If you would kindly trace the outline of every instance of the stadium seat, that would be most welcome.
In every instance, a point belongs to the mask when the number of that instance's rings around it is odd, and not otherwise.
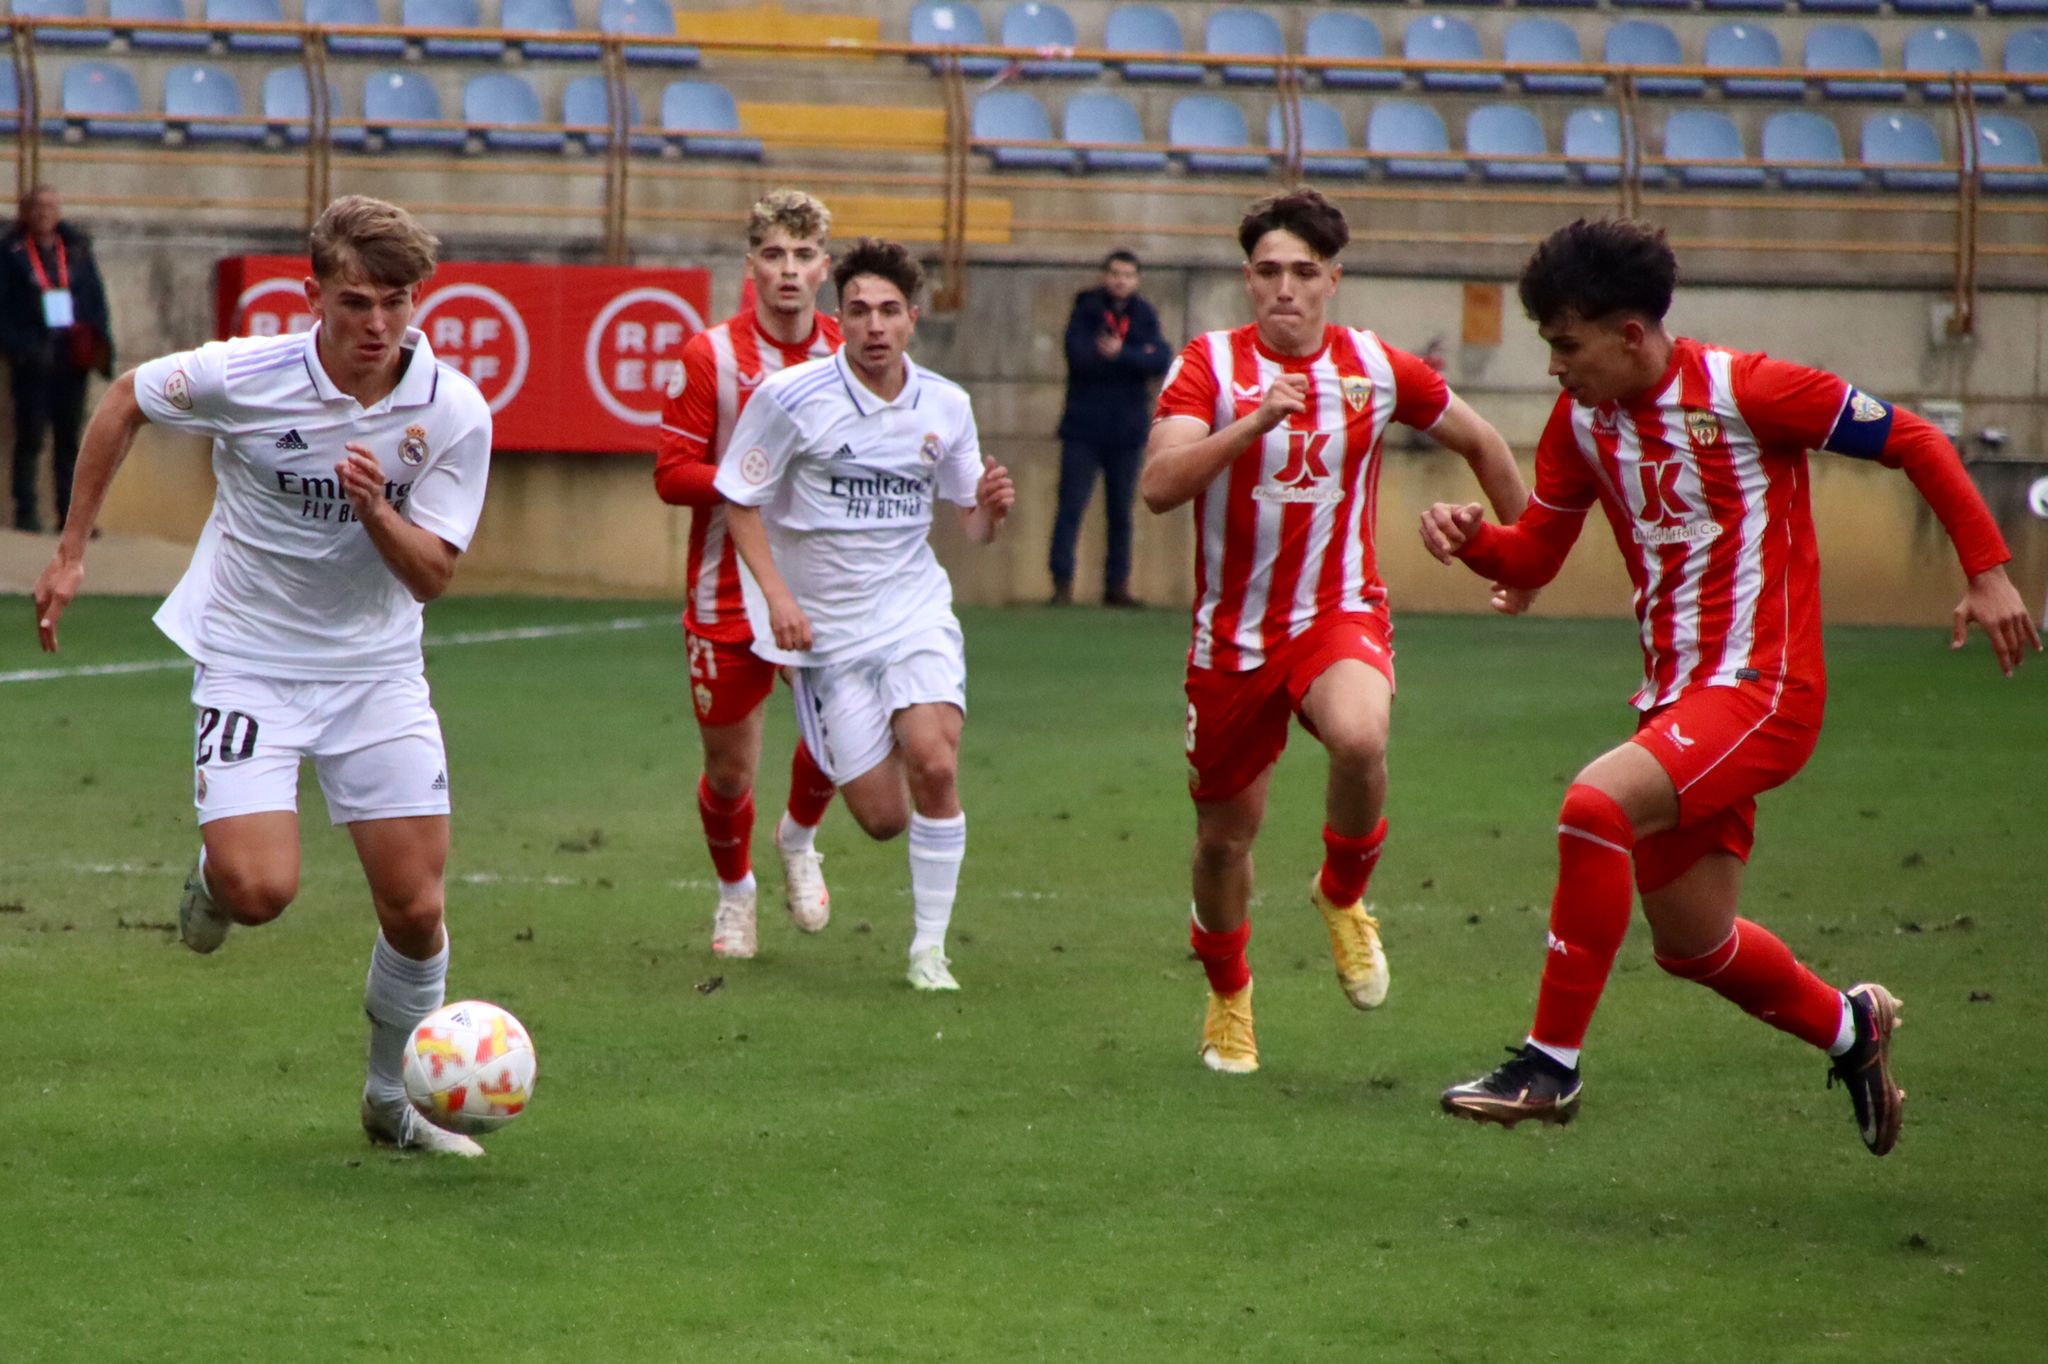
[[[742,135],[736,103],[724,85],[706,81],[677,80],[664,87],[660,111],[662,132],[687,156],[759,161],[764,157],[761,139]]]
[[[1677,66],[1686,64],[1682,49],[1673,31],[1657,21],[1630,19],[1617,22],[1608,29],[1604,42],[1604,60],[1609,64],[1627,66]],[[1704,82],[1698,77],[1656,75],[1636,77],[1636,89],[1642,95],[1696,97],[1704,93]]]
[[[1163,53],[1184,52],[1186,48],[1178,22],[1168,10],[1152,4],[1123,5],[1110,13],[1105,28],[1103,48],[1116,53]],[[1154,60],[1127,60],[1116,63],[1125,80],[1155,82],[1199,82],[1203,76],[1203,67],[1191,63]]]
[[[269,129],[294,145],[303,145],[310,136],[311,112],[305,70],[299,66],[275,68],[268,72],[262,85],[262,115]],[[358,150],[367,142],[366,130],[360,125],[339,126],[331,126],[331,145]],[[343,116],[339,93],[330,80],[327,91],[327,110],[331,123]]]
[[[211,38],[206,33],[194,31],[127,30],[123,25],[137,21],[182,23],[188,20],[182,0],[109,0],[109,17],[116,32],[127,32],[130,46],[138,50],[198,51],[211,47]]]
[[[2006,74],[2021,77],[2018,87],[2023,97],[2030,102],[2048,101],[2048,27],[2024,29],[2011,34],[2006,41],[2004,52],[2004,69]]]
[[[493,150],[561,151],[567,142],[564,133],[541,126],[546,122],[538,94],[522,76],[511,72],[488,72],[471,77],[465,84],[462,97],[462,117],[472,133],[479,135],[485,148]]]
[[[1785,65],[1780,45],[1774,33],[1758,25],[1738,23],[1715,28],[1707,34],[1704,50],[1704,65],[1710,68],[1780,68]],[[1723,77],[1719,83],[1725,96],[1798,101],[1804,93],[1804,82],[1796,78],[1732,77]]]
[[[1050,49],[1071,49],[1078,45],[1075,25],[1070,15],[1057,4],[1027,0],[1013,5],[1005,11],[1000,30],[1001,46],[1044,51]],[[1064,56],[1043,56],[1020,63],[1021,74],[1029,78],[1062,78],[1095,79],[1103,73],[1101,62]]]
[[[1442,118],[1432,106],[1405,101],[1384,100],[1374,104],[1367,122],[1366,151],[1379,161],[1382,173],[1390,178],[1457,180],[1465,177],[1467,167],[1463,159],[1450,154],[1447,133]]]
[[[1777,13],[1783,13],[1788,7],[1788,0],[1703,0],[1703,8],[1709,12],[1726,11],[1747,11]]]
[[[1775,113],[1766,120],[1761,133],[1761,158],[1775,170],[1780,183],[1791,188],[1840,190],[1861,188],[1867,183],[1865,172],[1847,165],[1839,133],[1831,118],[1802,109]],[[1827,163],[1822,165],[1786,163]]]
[[[1592,185],[1610,185],[1619,182],[1626,160],[1619,117],[1615,110],[1603,108],[1584,108],[1573,111],[1566,120],[1563,137],[1563,152],[1583,182]]]
[[[1934,128],[1914,113],[1873,114],[1863,122],[1859,157],[1865,166],[1875,169],[1880,183],[1887,189],[1911,191],[1953,190],[1957,183],[1956,171],[1940,166],[1944,159]]]
[[[1465,143],[1467,153],[1477,162],[1482,178],[1489,181],[1562,183],[1568,179],[1568,168],[1560,162],[1499,161],[1485,158],[1503,156],[1541,156],[1550,152],[1542,126],[1530,109],[1515,105],[1490,105],[1473,110],[1467,117]]]
[[[1504,32],[1503,57],[1507,62],[1534,64],[1583,64],[1585,60],[1576,29],[1560,21],[1546,18],[1521,18],[1510,23]],[[1592,73],[1533,72],[1520,74],[1516,79],[1525,92],[1548,94],[1601,94],[1606,86],[1605,77]]]
[[[1478,36],[1471,24],[1459,17],[1438,14],[1419,17],[1410,22],[1404,34],[1403,54],[1406,59],[1416,61],[1484,61]],[[1504,89],[1505,78],[1497,73],[1424,70],[1420,78],[1424,89],[1492,93]]]
[[[1169,114],[1168,141],[1172,153],[1190,172],[1209,174],[1263,174],[1271,168],[1269,154],[1251,149],[1248,129],[1242,110],[1231,100],[1213,95],[1189,95],[1176,101]]]
[[[2048,192],[2048,168],[2043,165],[2039,141],[2031,127],[2010,115],[1984,114],[1977,119],[1977,164],[1983,189],[1999,192],[2037,193]]]
[[[164,108],[167,123],[183,132],[186,142],[262,143],[266,135],[263,127],[255,123],[190,122],[194,118],[241,118],[246,111],[239,87],[230,72],[209,64],[193,63],[174,66],[166,73]]]
[[[20,131],[21,108],[18,87],[12,62],[0,63],[0,131],[11,134]]]
[[[1304,31],[1303,56],[1314,59],[1371,59],[1384,57],[1385,53],[1377,26],[1361,15],[1347,10],[1330,10],[1318,13],[1309,19]],[[1319,74],[1321,86],[1331,89],[1396,89],[1403,83],[1400,71],[1351,68],[1325,68]]]
[[[1905,39],[1903,67],[1909,73],[1941,72],[1982,73],[1985,69],[1978,43],[1967,31],[1944,26],[1934,26],[1910,32]],[[1996,102],[2005,99],[2005,86],[1996,82],[1976,81],[1973,87],[1978,101]],[[1925,83],[1918,87],[1923,98],[1932,101],[1950,99],[1953,89],[1949,82]]]
[[[997,89],[978,96],[971,117],[971,146],[989,156],[994,166],[1006,169],[1045,169],[1074,170],[1077,157],[1072,148],[1005,145],[1017,142],[1049,142],[1055,140],[1047,112],[1035,94],[1023,90]]]
[[[563,97],[564,121],[571,129],[570,135],[580,141],[586,152],[598,154],[609,149],[609,98],[604,76],[592,74],[577,77],[565,87]],[[639,155],[659,155],[664,147],[662,139],[653,133],[628,132],[627,144],[629,152]],[[636,93],[628,86],[624,91],[626,98],[626,122],[628,129],[638,128],[644,123]]]
[[[444,118],[437,90],[424,75],[385,67],[371,72],[364,78],[363,117],[370,129],[382,133],[386,146],[460,149],[467,143],[466,134],[459,129],[392,126],[416,122],[436,122]]]
[[[1978,0],[1890,0],[1893,11],[1901,15],[1970,15],[1976,11]]]
[[[1334,107],[1319,99],[1305,97],[1299,100],[1301,162],[1304,173],[1328,177],[1362,177],[1369,171],[1369,162],[1350,145],[1342,116]],[[1276,103],[1268,112],[1268,147],[1277,157],[1284,155],[1286,143],[1285,115],[1282,107]]]
[[[430,29],[482,29],[482,20],[477,0],[403,0],[401,23],[407,28]],[[420,40],[423,54],[431,60],[475,58],[495,60],[503,57],[505,45],[501,39],[480,37],[472,38],[426,37]]]
[[[513,32],[572,33],[581,30],[568,0],[502,0],[501,28]],[[522,55],[529,59],[596,60],[602,51],[597,43],[546,39],[518,40]]]
[[[672,39],[678,36],[675,19],[668,0],[602,0],[599,10],[599,28],[602,33],[627,36]],[[699,64],[701,54],[693,45],[635,45],[623,47],[624,60],[630,64],[670,67],[693,67]]]
[[[103,28],[78,29],[38,27],[34,33],[37,46],[88,48],[107,47],[113,40],[112,30]],[[79,20],[87,18],[84,0],[13,0],[12,13],[19,18],[37,18]]]
[[[979,12],[970,5],[941,0],[923,0],[911,10],[908,35],[911,43],[935,46],[986,46],[989,40]],[[980,77],[1000,73],[1007,64],[1003,59],[990,56],[964,55],[959,58],[959,69],[963,75]],[[924,59],[928,67],[937,70],[942,59],[935,56]]]
[[[1810,29],[1805,39],[1803,65],[1810,72],[1887,70],[1875,36],[1859,26],[1847,24],[1823,24]],[[1902,100],[1905,96],[1905,83],[1894,81],[1823,79],[1820,87],[1825,98],[1857,101],[1878,100]]]
[[[385,23],[375,0],[305,0],[304,13],[306,23],[316,25],[352,25],[375,26]],[[356,56],[403,57],[406,50],[405,40],[396,36],[354,35],[331,35],[327,41],[328,50],[333,53]]]
[[[2038,15],[2048,15],[2048,0],[1988,0],[1987,10],[1990,15],[1996,17],[2008,17]]]
[[[295,52],[300,50],[301,40],[294,34],[253,32],[237,29],[236,25],[255,24],[280,24],[286,22],[280,0],[205,0],[204,19],[215,32],[224,32],[226,45],[230,51]]]
[[[1802,12],[1832,14],[1876,14],[1882,9],[1882,0],[1798,0],[1798,7]]]
[[[1588,8],[1598,8],[1599,0],[1519,0],[1518,8]]]
[[[144,116],[142,101],[133,75],[125,65],[95,60],[76,62],[65,69],[61,82],[61,107],[64,118],[78,123],[88,137],[131,138],[161,138],[166,130],[163,120]]]
[[[1277,22],[1263,11],[1243,8],[1224,8],[1211,13],[1205,29],[1205,51],[1211,57],[1247,56],[1281,58],[1286,51]],[[1220,70],[1226,84],[1276,84],[1278,67],[1269,65],[1226,63]]]
[[[1136,111],[1122,96],[1107,92],[1087,92],[1070,97],[1063,113],[1063,139],[1078,149],[1084,170],[1120,170],[1157,171],[1167,168],[1166,154],[1142,148],[1146,140]]]
[[[1610,0],[1617,7],[1677,10],[1690,9],[1692,0]]]
[[[1696,164],[1704,162],[1731,162],[1747,158],[1742,138],[1734,122],[1723,114],[1712,110],[1689,109],[1672,111],[1667,117],[1664,130],[1664,156],[1682,184],[1693,187],[1755,187],[1765,184],[1765,171],[1755,166]]]

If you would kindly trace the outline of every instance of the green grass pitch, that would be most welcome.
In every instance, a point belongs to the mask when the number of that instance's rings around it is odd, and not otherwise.
[[[451,995],[496,998],[529,1023],[542,1061],[535,1105],[478,1163],[398,1158],[368,1148],[354,1122],[371,917],[351,851],[304,777],[304,889],[283,920],[196,959],[168,931],[191,854],[188,675],[174,670],[0,684],[0,1361],[467,1360],[2001,1360],[2040,1357],[2048,1244],[2048,1101],[2039,1066],[2048,803],[2048,659],[2000,680],[1981,641],[1952,657],[1940,631],[1832,630],[1833,700],[1820,751],[1795,783],[1765,798],[1745,905],[1832,980],[1881,979],[1907,1001],[1896,1064],[1911,1098],[1898,1152],[1870,1159],[1817,1055],[1654,967],[1640,926],[1625,949],[1588,1047],[1583,1115],[1570,1129],[1499,1132],[1441,1117],[1437,1089],[1489,1066],[1525,1027],[1541,960],[1557,798],[1576,767],[1625,735],[1637,654],[1626,623],[1402,618],[1388,851],[1373,886],[1393,963],[1392,998],[1372,1016],[1345,1006],[1303,889],[1319,854],[1321,755],[1298,733],[1274,785],[1252,941],[1264,1070],[1248,1078],[1209,1075],[1195,1058],[1204,985],[1188,953],[1180,613],[964,611],[972,674],[962,770],[970,840],[952,946],[961,996],[915,997],[900,979],[910,921],[903,845],[869,845],[836,806],[821,835],[835,916],[824,936],[801,939],[782,914],[768,827],[784,793],[792,724],[778,694],[761,788],[762,954],[749,964],[709,957],[710,875],[690,799],[699,762],[673,625],[429,648],[429,672],[452,749]],[[142,602],[88,599],[66,618],[63,667],[168,657]],[[429,612],[430,635],[660,615],[647,604],[452,599]],[[13,599],[0,673],[39,667],[25,601]]]

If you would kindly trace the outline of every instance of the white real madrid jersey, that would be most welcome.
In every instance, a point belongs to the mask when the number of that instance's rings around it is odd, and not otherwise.
[[[972,508],[983,464],[969,397],[959,386],[905,358],[906,382],[896,399],[886,403],[855,376],[842,352],[769,375],[739,419],[723,454],[715,486],[730,503],[760,507],[775,564],[810,620],[815,642],[808,652],[776,648],[764,599],[750,574],[742,579],[757,654],[777,663],[816,667],[868,654],[951,617],[951,584],[927,542],[936,499]]]
[[[421,671],[422,607],[386,566],[339,484],[335,469],[350,442],[365,445],[383,466],[386,498],[411,522],[466,551],[485,499],[493,423],[487,404],[470,379],[436,362],[423,334],[409,328],[402,344],[411,359],[394,392],[367,410],[335,387],[317,356],[318,328],[308,333],[215,342],[148,362],[135,371],[135,398],[151,423],[211,437],[216,499],[185,575],[154,617],[159,628],[189,656],[210,667],[286,679],[349,680],[411,675]]]

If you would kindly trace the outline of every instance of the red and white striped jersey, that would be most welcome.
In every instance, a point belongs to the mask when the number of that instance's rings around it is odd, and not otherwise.
[[[1310,357],[1284,357],[1265,349],[1254,326],[1207,333],[1190,342],[1170,370],[1157,409],[1157,420],[1188,416],[1218,431],[1257,409],[1267,389],[1282,373],[1300,373],[1309,379],[1308,408],[1249,447],[1196,498],[1196,598],[1191,666],[1241,672],[1261,666],[1267,651],[1331,614],[1385,611],[1385,590],[1377,571],[1373,541],[1381,444],[1390,421],[1426,430],[1441,418],[1451,398],[1444,380],[1421,359],[1387,345],[1370,331],[1329,326],[1322,349]]]
[[[688,547],[684,625],[695,634],[724,642],[743,643],[752,640],[740,584],[738,558],[726,530],[725,505],[710,485],[738,417],[763,379],[783,368],[837,352],[843,342],[837,320],[819,312],[810,338],[787,346],[763,334],[751,308],[691,338],[684,346],[680,371],[673,380],[662,412],[655,479],[664,500],[692,505],[692,524]]]

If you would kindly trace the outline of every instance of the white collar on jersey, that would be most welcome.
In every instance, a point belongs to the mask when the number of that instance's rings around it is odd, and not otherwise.
[[[437,363],[422,330],[408,327],[404,334],[400,349],[414,352],[394,391],[370,410],[427,405],[434,396],[438,385]],[[320,360],[316,346],[321,324],[317,324],[306,333],[304,348],[305,367],[322,401],[355,401],[335,386]]]
[[[839,371],[850,400],[858,413],[864,417],[891,407],[917,407],[921,386],[920,371],[907,355],[902,358],[905,369],[905,385],[894,400],[885,402],[853,372],[847,359],[844,347],[834,353],[833,362]]]

